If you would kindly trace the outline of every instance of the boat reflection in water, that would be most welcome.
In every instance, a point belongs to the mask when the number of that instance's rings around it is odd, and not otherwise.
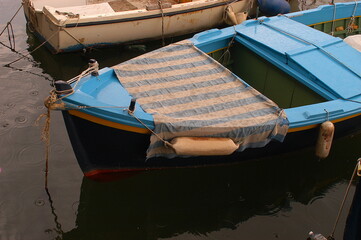
[[[227,237],[221,231],[234,231],[238,234],[243,234],[243,239],[252,239],[252,231],[256,231],[265,236],[273,234],[281,239],[294,236],[295,222],[281,219],[296,215],[296,230],[305,234],[298,239],[306,239],[309,230],[329,231],[337,214],[339,202],[323,207],[314,207],[321,198],[328,198],[327,194],[340,182],[349,178],[353,170],[355,157],[350,148],[356,149],[356,144],[361,138],[360,135],[353,139],[345,141],[341,145],[336,142],[332,154],[329,159],[320,161],[313,156],[313,149],[308,150],[294,154],[289,154],[276,158],[268,158],[245,162],[229,166],[180,169],[156,170],[144,172],[122,180],[109,182],[98,182],[85,177],[83,178],[75,228],[63,234],[63,240],[76,239],[154,239],[175,237],[186,233],[186,239],[206,236],[214,232],[221,232],[222,239],[231,239],[232,234]],[[252,218],[257,222],[258,230],[247,229],[244,233],[237,232],[237,228]],[[290,227],[284,226],[273,229],[271,228],[282,222]],[[343,189],[338,199],[342,199]],[[267,216],[270,218],[259,218],[259,216]]]
[[[352,204],[346,224],[344,236],[344,240],[356,240],[361,239],[361,186],[360,179],[358,179],[358,181],[353,199]]]

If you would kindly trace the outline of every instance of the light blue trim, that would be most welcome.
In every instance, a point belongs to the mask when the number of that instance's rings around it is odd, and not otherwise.
[[[113,122],[140,128],[145,128],[143,125],[122,108],[112,108],[113,106],[128,108],[132,97],[119,83],[113,69],[109,68],[104,68],[99,71],[99,76],[93,76],[89,75],[81,79],[80,82],[75,87],[76,93],[71,95],[63,100],[66,104],[67,107],[72,108],[75,106],[99,106],[110,107],[108,108],[98,108],[96,107],[92,108],[78,109],[80,111],[93,116]],[[150,128],[154,129],[153,116],[144,112],[140,105],[137,102],[134,115],[138,118]],[[71,85],[75,86],[75,82]]]

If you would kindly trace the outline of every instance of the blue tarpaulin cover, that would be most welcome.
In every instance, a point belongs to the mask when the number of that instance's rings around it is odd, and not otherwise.
[[[263,147],[273,139],[283,141],[288,129],[288,121],[284,112],[272,101],[242,81],[226,68],[197,48],[191,42],[187,40],[161,48],[113,67],[122,86],[135,98],[145,112],[153,115],[155,127],[154,131],[158,136],[152,133],[150,145],[147,152],[147,158],[160,156],[171,158],[177,156],[172,148],[166,147],[159,137],[167,141],[179,136],[200,137],[216,137],[229,138],[240,145],[238,152],[248,148]]]

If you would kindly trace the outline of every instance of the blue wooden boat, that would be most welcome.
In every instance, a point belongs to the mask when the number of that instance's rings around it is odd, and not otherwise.
[[[316,9],[276,16],[253,19],[232,27],[210,30],[197,34],[193,38],[173,44],[122,63],[113,67],[98,70],[94,61],[88,71],[69,81],[58,81],[50,103],[51,107],[63,110],[63,114],[72,145],[80,166],[86,177],[101,173],[163,168],[211,165],[231,163],[311,146],[329,149],[333,137],[339,137],[361,130],[361,53],[340,38],[360,33],[361,1],[323,6]],[[331,127],[319,136],[320,128],[324,122],[331,123]]]

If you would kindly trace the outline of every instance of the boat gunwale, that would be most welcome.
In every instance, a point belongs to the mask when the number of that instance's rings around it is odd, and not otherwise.
[[[101,125],[113,128],[127,131],[132,132],[144,134],[149,134],[151,133],[148,129],[144,128],[135,127],[110,121],[90,114],[91,113],[86,113],[82,111],[76,110],[67,110],[69,114]],[[288,133],[293,132],[299,132],[319,127],[320,124],[325,121],[321,121],[318,123],[316,123],[303,126],[290,126],[288,130]],[[355,113],[355,114],[329,120],[333,123],[337,123],[361,116],[361,113]]]

